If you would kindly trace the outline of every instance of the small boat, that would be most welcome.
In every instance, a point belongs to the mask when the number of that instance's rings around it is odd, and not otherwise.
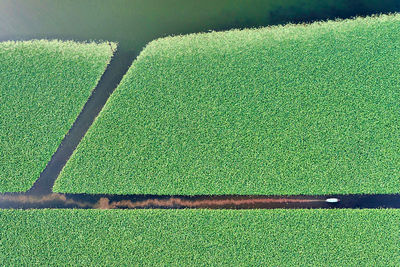
[[[331,203],[336,203],[340,201],[338,198],[328,198],[327,197],[326,202]]]

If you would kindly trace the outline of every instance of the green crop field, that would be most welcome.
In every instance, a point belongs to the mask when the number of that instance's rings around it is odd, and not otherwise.
[[[56,181],[55,190],[59,192],[166,194],[301,194],[362,193],[400,193],[400,64],[400,15],[385,15],[377,17],[359,18],[351,20],[321,22],[308,25],[290,25],[256,29],[236,30],[163,38],[151,42],[138,57]]]
[[[98,44],[92,43],[77,43],[70,41],[54,41],[37,40],[33,41],[15,42],[0,42],[0,192],[15,191],[24,191],[30,188],[46,165],[77,117],[105,69],[110,60],[116,45],[107,43]]]
[[[397,266],[400,261],[399,240],[400,222],[400,211],[394,210],[157,210],[0,210],[0,263],[7,266],[59,265],[112,266],[119,265],[172,266],[227,265],[234,266]]]

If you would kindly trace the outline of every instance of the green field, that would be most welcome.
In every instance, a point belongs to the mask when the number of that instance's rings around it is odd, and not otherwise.
[[[359,18],[352,20],[322,22],[309,25],[289,25],[266,28],[197,34],[164,38],[151,42],[138,57],[94,123],[57,180],[54,189],[59,192],[167,194],[297,194],[400,193],[400,70],[399,66],[400,58],[400,15],[384,15],[377,17]]]
[[[253,266],[397,266],[400,261],[399,241],[400,223],[400,215],[399,210],[200,210],[6,210],[0,210],[0,262],[6,266],[27,265],[80,265],[113,266],[122,264],[128,266],[139,264],[149,266],[202,266],[206,265]]]
[[[15,42],[0,42],[0,192],[9,192],[24,191],[30,188],[46,165],[79,114],[110,60],[116,45],[107,43],[98,44],[92,43],[77,43],[70,41],[54,41],[37,40],[33,41]]]

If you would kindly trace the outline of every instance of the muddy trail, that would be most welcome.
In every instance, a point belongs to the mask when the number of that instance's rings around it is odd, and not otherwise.
[[[63,194],[53,193],[40,195],[36,195],[24,193],[5,193],[0,196],[0,208],[5,209],[40,209],[47,208],[70,209],[143,209],[182,209],[186,208],[193,209],[298,209],[302,208],[311,209],[321,208],[325,209],[338,208],[352,209],[363,208],[400,208],[400,195],[345,195],[323,196],[276,196],[246,195],[196,196],[178,196],[156,195],[120,195],[98,194]]]

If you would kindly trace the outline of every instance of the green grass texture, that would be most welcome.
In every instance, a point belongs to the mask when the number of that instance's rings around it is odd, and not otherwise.
[[[0,43],[0,192],[16,192],[28,190],[41,173],[82,109],[105,69],[111,58],[116,45],[112,43],[76,43],[71,41],[43,40],[33,40],[31,41],[9,41]]]
[[[291,25],[252,29],[205,33],[163,38],[151,42],[138,57],[62,172],[54,190],[61,192],[164,194],[303,194],[400,193],[400,179],[400,15],[382,15],[341,21],[318,22],[308,25]]]
[[[399,241],[400,223],[400,212],[396,210],[24,210],[0,210],[0,263],[7,266],[57,266],[66,264],[84,266],[220,266],[398,266],[400,260]]]

